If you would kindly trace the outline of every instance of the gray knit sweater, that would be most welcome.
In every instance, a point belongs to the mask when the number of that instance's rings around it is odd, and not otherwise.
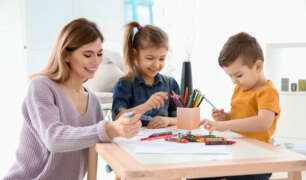
[[[89,97],[88,104],[88,108],[86,114],[82,116],[77,110],[61,87],[53,81],[43,76],[38,76],[32,80],[29,86],[28,93],[23,103],[22,110],[24,118],[24,122],[21,134],[20,144],[16,154],[16,161],[11,168],[4,180],[28,180],[32,179],[39,180],[82,180],[87,171],[88,148],[98,142],[110,142],[111,140],[108,136],[105,129],[105,123],[99,102],[97,98],[92,92],[88,90]]]

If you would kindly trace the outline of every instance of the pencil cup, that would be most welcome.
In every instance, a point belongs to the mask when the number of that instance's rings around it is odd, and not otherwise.
[[[198,129],[200,124],[200,108],[179,108],[178,106],[177,111],[177,128],[180,129],[185,129],[189,130],[194,129]]]

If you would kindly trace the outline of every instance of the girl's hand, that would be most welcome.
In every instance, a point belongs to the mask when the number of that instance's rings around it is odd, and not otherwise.
[[[158,93],[154,93],[145,103],[145,105],[149,107],[151,109],[158,109],[164,106],[164,100],[167,99],[168,99],[168,92],[156,92]]]
[[[140,114],[134,115],[136,113],[124,113],[115,121],[112,122],[114,128],[116,132],[117,136],[125,137],[126,138],[130,138],[138,134],[139,131],[141,127]],[[128,114],[132,114],[134,116],[129,118],[127,118]]]
[[[201,125],[203,125],[205,129],[207,129],[208,130],[210,134],[214,131],[225,131],[229,129],[226,126],[226,122],[218,121],[212,121],[207,119],[203,119],[202,121],[201,119]]]
[[[152,120],[148,123],[147,128],[152,129],[162,128],[165,127],[169,126],[170,122],[170,119],[166,117],[158,116],[156,116],[152,119],[154,120]]]
[[[212,116],[215,121],[225,121],[226,119],[226,115],[224,111],[224,109],[219,109],[221,110],[217,109],[213,109],[212,112]]]

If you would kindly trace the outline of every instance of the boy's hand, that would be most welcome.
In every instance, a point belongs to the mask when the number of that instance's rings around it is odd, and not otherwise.
[[[203,119],[202,121],[201,119],[201,125],[203,125],[205,129],[207,129],[208,130],[210,134],[214,131],[225,131],[229,129],[225,126],[225,122],[217,121],[212,121],[207,119]]]
[[[170,119],[166,117],[158,116],[156,116],[152,119],[154,120],[152,120],[148,123],[147,128],[152,129],[161,128],[169,126],[170,122]]]
[[[126,138],[130,138],[138,134],[139,131],[141,127],[140,114],[135,115],[129,118],[128,119],[128,114],[132,114],[130,113],[124,113],[115,121],[112,122],[114,128],[118,136],[124,137]]]
[[[164,106],[164,100],[167,99],[168,99],[168,92],[156,92],[158,93],[154,93],[145,103],[145,105],[149,107],[151,109],[158,109]]]
[[[226,119],[226,112],[225,114],[224,109],[219,109],[221,110],[217,109],[213,109],[212,112],[212,116],[215,121],[225,121]]]

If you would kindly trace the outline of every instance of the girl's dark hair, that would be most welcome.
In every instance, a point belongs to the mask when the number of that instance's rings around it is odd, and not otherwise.
[[[154,47],[157,48],[164,48],[168,49],[168,37],[166,33],[161,29],[160,28],[153,25],[147,25],[142,27],[139,23],[135,21],[132,21],[126,25],[125,28],[124,41],[123,54],[123,58],[125,62],[125,64],[127,68],[127,74],[120,79],[121,80],[129,81],[133,81],[135,77],[136,74],[135,59],[133,51],[135,50],[138,52],[143,49]],[[138,29],[136,33],[133,32],[136,27]]]

